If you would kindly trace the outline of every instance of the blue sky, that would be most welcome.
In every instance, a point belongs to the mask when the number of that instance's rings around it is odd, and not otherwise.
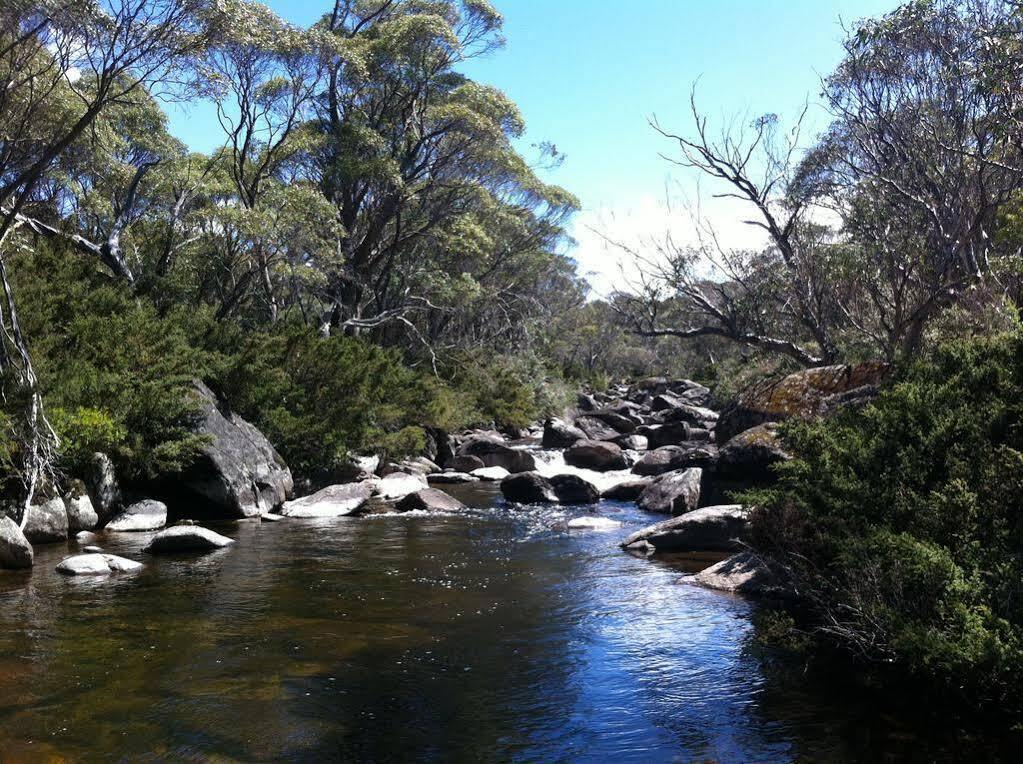
[[[579,243],[573,253],[600,293],[617,278],[618,258],[592,230],[628,240],[687,225],[679,212],[664,205],[666,186],[691,200],[696,192],[695,178],[659,157],[673,147],[647,125],[654,114],[665,127],[684,131],[688,126],[688,97],[693,82],[698,80],[698,102],[712,119],[776,112],[792,118],[807,98],[816,103],[820,78],[840,60],[841,22],[884,13],[895,7],[895,0],[652,0],[634,4],[601,0],[492,0],[505,19],[506,47],[468,66],[469,75],[503,89],[520,107],[529,128],[523,147],[542,141],[552,141],[567,158],[548,178],[573,192],[584,205],[571,230]],[[209,150],[219,138],[212,112],[197,105],[187,110],[172,106],[171,130],[196,149]],[[329,0],[273,0],[268,4],[289,21],[306,25],[327,9]],[[736,211],[721,205],[706,213],[739,246],[747,234],[734,217]],[[826,125],[826,115],[818,108],[810,109],[811,125],[819,129]]]

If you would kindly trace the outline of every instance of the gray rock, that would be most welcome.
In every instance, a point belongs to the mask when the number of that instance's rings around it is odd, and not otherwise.
[[[669,422],[652,429],[647,434],[650,449],[655,449],[667,445],[677,445],[689,440],[690,436],[690,426],[684,422]]]
[[[71,556],[65,559],[56,567],[57,572],[65,575],[76,576],[88,576],[109,575],[113,573],[120,573],[135,572],[142,569],[143,564],[113,555],[94,553],[88,553]]]
[[[283,515],[272,513],[265,513],[260,516],[260,522],[276,523],[285,521],[287,518]]]
[[[291,496],[293,485],[291,472],[275,449],[258,429],[236,414],[204,384],[196,382],[195,391],[202,413],[196,431],[210,440],[197,460],[180,474],[165,476],[154,485],[159,495],[196,507],[197,511],[211,517],[230,519],[255,517],[278,508]]]
[[[564,457],[566,464],[577,467],[599,471],[608,471],[628,468],[628,461],[621,448],[614,443],[590,440],[578,442],[565,451]]]
[[[650,479],[639,479],[624,481],[604,490],[601,495],[602,499],[617,501],[636,501],[650,483]]]
[[[85,553],[91,553],[102,554],[103,552],[102,547],[95,545],[87,545],[81,550]]]
[[[431,484],[458,484],[478,482],[479,478],[463,472],[448,471],[427,475],[427,481]]]
[[[167,521],[167,507],[164,503],[154,500],[145,500],[131,505],[115,516],[106,526],[106,530],[122,532],[137,532],[157,530],[164,527]]]
[[[361,482],[330,486],[310,495],[285,503],[280,514],[285,517],[298,518],[317,518],[346,516],[356,514],[366,505],[373,493],[375,486],[375,481],[366,480]]]
[[[446,463],[445,467],[456,472],[466,473],[470,473],[477,469],[485,468],[486,466],[481,458],[474,456],[458,456],[456,455]]]
[[[647,449],[649,444],[646,436],[639,434],[633,433],[631,434],[623,434],[610,441],[624,450],[643,451]]]
[[[59,498],[54,498],[42,504],[30,506],[27,511],[27,517],[23,530],[25,537],[33,544],[59,543],[67,540],[69,536],[68,517],[63,500]]]
[[[554,418],[545,421],[542,443],[543,448],[566,448],[573,445],[576,441],[586,439],[586,434],[580,429],[562,420]]]
[[[233,539],[199,526],[175,526],[161,531],[153,537],[143,551],[150,554],[169,554],[187,552],[207,552],[226,547],[236,543]]]
[[[497,438],[485,437],[475,437],[468,440],[460,446],[458,452],[458,456],[474,456],[482,460],[486,467],[502,467],[512,473],[528,472],[537,469],[533,456],[524,450],[512,448]]]
[[[750,552],[744,552],[728,558],[696,574],[682,580],[712,589],[757,597],[787,598],[793,596],[793,591],[761,558]]]
[[[610,440],[618,437],[621,433],[600,419],[587,415],[588,416],[578,417],[575,421],[576,427],[583,431],[588,439],[597,441]]]
[[[665,474],[652,481],[643,491],[637,501],[639,508],[646,511],[679,515],[696,509],[699,503],[701,484],[702,468],[690,468],[685,470]]]
[[[418,511],[454,512],[466,509],[464,504],[448,494],[440,490],[432,488],[426,488],[407,495],[396,504],[396,508],[399,512]]]
[[[473,470],[470,474],[478,478],[483,481],[494,482],[500,481],[512,474],[502,467],[485,467]]]
[[[68,524],[69,532],[76,533],[82,531],[90,531],[98,527],[100,519],[88,494],[83,493],[79,495],[65,497],[64,501]]]
[[[393,473],[386,476],[376,484],[376,494],[386,500],[401,499],[407,495],[428,487],[425,476],[418,474],[414,475],[405,473]]]
[[[501,490],[506,500],[517,503],[527,504],[542,503],[556,503],[558,499],[551,483],[548,479],[536,472],[529,472],[510,475],[501,481]]]
[[[616,411],[605,408],[589,414],[590,418],[598,419],[608,426],[614,429],[617,433],[626,434],[633,432],[636,428],[637,422],[632,419],[627,415],[624,415]]]
[[[7,516],[0,516],[0,569],[24,569],[32,567],[34,560],[34,551],[31,544],[25,536],[17,523]]]
[[[550,478],[549,482],[559,503],[564,504],[589,504],[596,503],[600,497],[599,491],[590,483],[577,475],[563,474]]]
[[[632,468],[633,472],[640,475],[653,476],[694,466],[705,467],[715,462],[717,457],[717,451],[713,446],[696,444],[686,444],[679,446],[664,446],[646,453]]]
[[[723,505],[697,509],[642,529],[628,537],[621,545],[628,549],[638,542],[645,542],[657,552],[731,552],[740,550],[749,536],[750,526],[749,522],[750,510],[738,505]]]
[[[92,461],[87,471],[85,483],[92,505],[98,516],[99,520],[98,524],[107,523],[122,507],[122,495],[120,487],[112,460],[105,453],[97,452],[92,455]]]

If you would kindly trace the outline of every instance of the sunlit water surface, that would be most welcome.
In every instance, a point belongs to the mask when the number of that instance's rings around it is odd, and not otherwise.
[[[680,566],[634,558],[616,547],[629,530],[657,519],[621,503],[566,509],[507,508],[488,485],[451,488],[476,510],[458,515],[377,515],[356,519],[240,525],[226,529],[239,543],[213,556],[151,559],[139,575],[90,580],[61,578],[52,569],[68,551],[63,545],[41,548],[34,573],[0,575],[0,761],[241,761],[429,760],[442,761],[682,761],[761,762],[849,758],[850,720],[825,709],[818,699],[772,688],[751,638],[751,603],[680,583]],[[106,550],[138,559],[149,534],[117,534],[101,538]],[[614,532],[567,531],[567,518],[596,513],[623,522]]]

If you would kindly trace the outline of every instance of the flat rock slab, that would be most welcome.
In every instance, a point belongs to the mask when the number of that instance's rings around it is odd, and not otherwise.
[[[751,596],[774,597],[784,598],[792,596],[792,590],[784,585],[773,573],[766,563],[754,554],[749,552],[744,552],[728,558],[690,577],[685,577],[684,581],[717,590]]]
[[[140,532],[157,530],[166,526],[167,520],[167,507],[164,503],[153,500],[146,500],[131,505],[122,512],[114,517],[106,526],[106,530],[120,532]]]
[[[501,467],[483,467],[485,468],[474,469],[470,474],[484,481],[493,482],[501,481],[512,473]]]
[[[373,493],[376,481],[367,480],[356,483],[341,484],[328,487],[308,496],[285,503],[280,514],[285,517],[302,519],[338,517],[356,514],[364,507]]]
[[[169,554],[187,552],[206,552],[227,547],[235,543],[233,539],[199,526],[176,526],[165,529],[156,535],[142,551],[151,554]]]
[[[72,576],[92,576],[109,575],[113,573],[121,573],[136,572],[142,569],[143,565],[135,561],[113,555],[98,553],[88,553],[70,556],[57,565],[56,570],[62,574]]]
[[[451,471],[452,472],[444,472],[429,474],[427,477],[428,482],[432,484],[457,484],[478,482],[479,478],[468,473]]]

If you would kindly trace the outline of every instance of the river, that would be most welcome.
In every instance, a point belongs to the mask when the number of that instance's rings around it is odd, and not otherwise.
[[[862,752],[862,729],[855,718],[816,695],[779,687],[766,678],[764,658],[752,637],[752,603],[680,582],[686,561],[656,562],[624,554],[616,543],[630,531],[656,519],[627,504],[602,503],[597,507],[516,509],[505,506],[491,483],[450,488],[474,509],[457,515],[385,514],[329,520],[239,524],[225,529],[238,543],[211,556],[150,559],[142,573],[102,579],[67,579],[53,570],[68,550],[62,545],[39,548],[34,572],[0,574],[0,761],[667,761],[770,762],[856,759]],[[149,534],[109,534],[100,541],[108,551],[139,560]],[[566,530],[566,518],[597,513],[623,523],[612,532]]]

